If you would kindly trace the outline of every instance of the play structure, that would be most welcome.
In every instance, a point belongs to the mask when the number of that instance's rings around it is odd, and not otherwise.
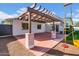
[[[75,46],[79,48],[79,39],[78,41],[77,39],[73,41],[74,45]]]
[[[79,48],[79,39],[75,38],[74,29],[74,27],[72,17],[72,3],[67,3],[65,4],[64,5],[64,10],[65,14],[64,19],[64,41],[65,43],[63,45],[64,48],[69,48],[69,47],[66,43],[67,39],[66,36],[67,38],[66,34],[66,30],[67,32],[66,27],[66,8],[69,7],[70,7],[70,12],[71,10],[70,15],[71,13],[70,18],[70,27],[71,33],[69,33],[73,35],[71,35],[72,39],[73,45]]]

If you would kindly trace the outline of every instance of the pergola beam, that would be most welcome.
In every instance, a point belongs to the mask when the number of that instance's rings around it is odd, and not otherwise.
[[[32,8],[28,7],[28,11],[32,13],[36,13],[37,15],[41,15],[42,16],[50,19],[56,21],[58,21],[62,22],[62,21],[55,18],[44,13],[37,11],[39,10],[35,10]]]
[[[64,3],[64,7],[71,5],[73,3]]]

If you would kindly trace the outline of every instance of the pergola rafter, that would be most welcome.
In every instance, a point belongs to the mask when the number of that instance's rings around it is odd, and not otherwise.
[[[39,10],[34,10],[33,8],[29,8],[28,6],[28,11],[32,13],[36,13],[38,15],[42,15],[40,16],[45,17],[51,19],[53,21],[58,21],[62,22],[62,21],[55,18],[49,15],[38,11]],[[45,19],[45,21],[46,21],[46,20]]]
[[[33,4],[32,6],[27,8],[27,12],[24,13],[25,13],[18,17],[22,17],[24,19],[24,17],[26,17],[27,16],[28,17],[29,14],[29,11],[31,13],[31,17],[34,22],[35,18],[37,19],[38,18],[38,20],[41,19],[40,21],[42,21],[42,17],[48,18],[48,20],[45,19],[43,19],[44,20],[44,22],[46,22],[49,21],[50,22],[49,20],[51,19],[51,21],[56,21],[56,22],[59,21],[59,22],[63,22],[60,20],[52,16],[53,14],[52,14],[53,13],[44,8],[44,9],[41,10],[41,6],[38,7],[36,8],[36,6],[37,4]],[[41,17],[39,17],[40,15]],[[34,6],[34,5],[36,5]],[[36,8],[36,9],[35,8]],[[40,10],[41,10],[41,11]]]

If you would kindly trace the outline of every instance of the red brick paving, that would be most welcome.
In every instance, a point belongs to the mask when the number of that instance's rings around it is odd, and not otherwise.
[[[36,34],[35,35],[35,40],[34,41],[35,47],[29,50],[30,51],[35,55],[42,55],[53,47],[61,41],[62,41],[64,37],[62,36],[64,35],[57,34],[57,38],[56,39],[52,39],[51,37],[51,33],[38,33]],[[25,45],[25,37],[21,36],[23,37],[20,36],[15,38],[19,39],[17,40],[23,45]]]

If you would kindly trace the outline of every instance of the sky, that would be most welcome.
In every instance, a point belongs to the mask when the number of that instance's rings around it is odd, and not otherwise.
[[[0,3],[0,23],[3,19],[8,18],[14,18],[25,12],[27,9],[27,7],[32,5],[32,3]],[[47,9],[56,15],[62,18],[64,18],[64,6],[63,5],[65,4],[61,3],[41,3],[36,6],[42,5],[41,6],[43,7],[41,8],[46,8]],[[78,21],[79,17],[79,4],[77,3],[73,3],[72,6],[72,13],[73,19],[74,21]],[[66,14],[68,18],[70,15],[70,7],[67,7],[66,10]]]

